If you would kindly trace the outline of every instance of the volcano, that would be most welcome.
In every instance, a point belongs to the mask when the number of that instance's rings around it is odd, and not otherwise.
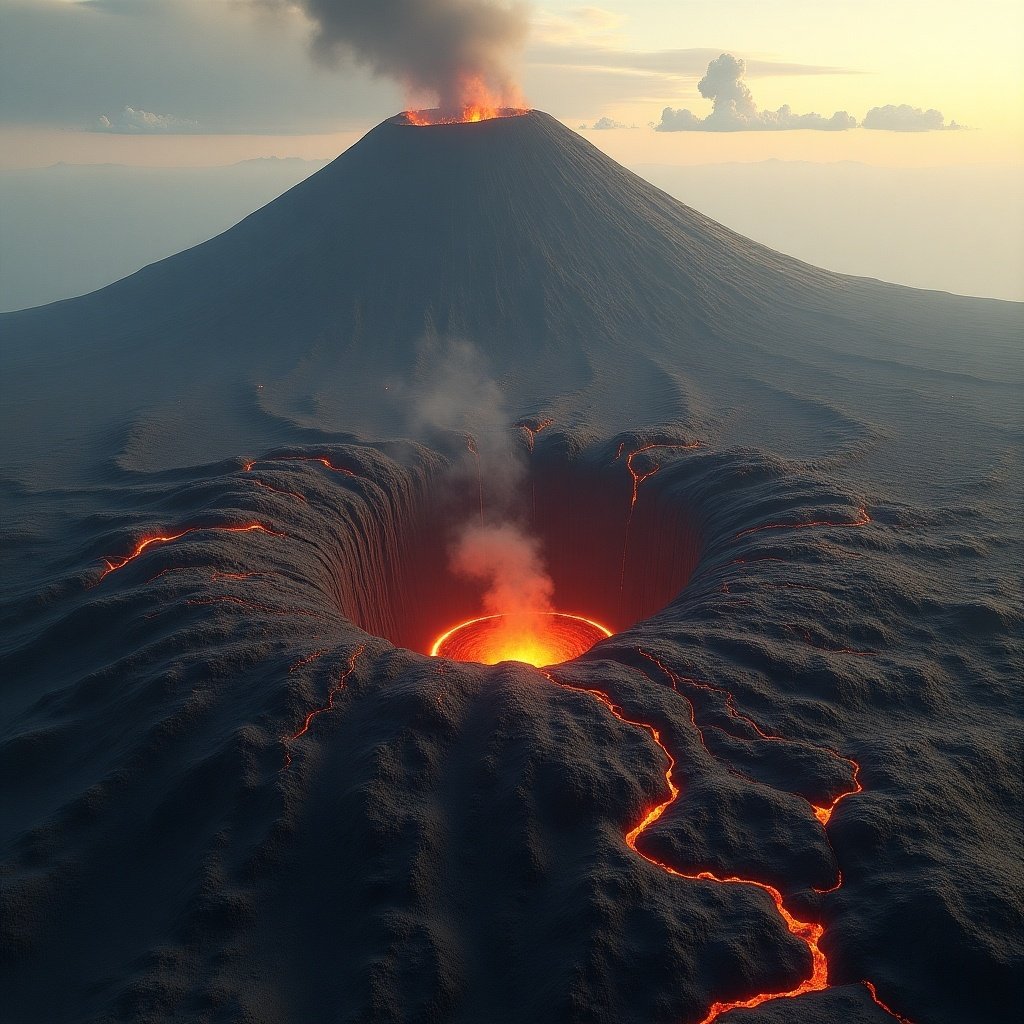
[[[1021,600],[1022,305],[914,290],[815,269],[733,233],[633,175],[546,114],[532,111],[465,124],[386,120],[326,168],[220,236],[88,296],[0,316],[4,629],[0,661],[0,996],[10,1021],[420,1021],[955,1024],[1017,1018],[1024,909],[1019,883]],[[560,608],[596,628],[555,668],[429,656],[435,642],[459,623],[483,622],[478,589],[448,568],[453,531],[469,516],[486,517],[511,506],[542,549]],[[482,408],[500,395],[502,418],[451,425],[423,413],[478,390]],[[518,475],[497,478],[480,456],[513,451]]]

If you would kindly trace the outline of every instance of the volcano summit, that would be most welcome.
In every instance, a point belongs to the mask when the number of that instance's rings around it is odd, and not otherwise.
[[[3,631],[0,696],[0,998],[11,1021],[404,1021],[943,1024],[1012,1020],[1021,1009],[1020,752],[1020,563],[1022,306],[896,287],[818,270],[736,235],[633,175],[544,113],[421,126],[404,114],[384,122],[329,166],[220,236],[90,295],[2,316]],[[429,657],[454,624],[486,621],[481,580],[451,571],[462,527],[509,521],[543,562],[556,611],[595,627],[583,656],[548,669]]]

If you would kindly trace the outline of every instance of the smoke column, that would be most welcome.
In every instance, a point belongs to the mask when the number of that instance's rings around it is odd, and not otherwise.
[[[333,64],[340,56],[350,56],[376,73],[400,81],[412,94],[436,96],[443,113],[456,114],[476,105],[495,107],[522,105],[508,65],[525,42],[528,26],[526,4],[493,0],[295,0],[272,0],[279,6],[299,6],[316,26],[312,49],[317,59]]]

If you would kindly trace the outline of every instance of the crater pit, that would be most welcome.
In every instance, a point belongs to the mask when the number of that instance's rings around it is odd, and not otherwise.
[[[615,634],[656,613],[672,601],[686,585],[701,555],[702,539],[693,514],[659,475],[635,492],[633,479],[622,458],[603,465],[558,454],[533,458],[519,494],[519,522],[536,538],[554,586],[554,610],[592,622],[584,650],[608,634]],[[456,484],[442,477],[425,476],[404,495],[388,494],[377,500],[334,565],[336,598],[341,611],[362,630],[427,656],[435,652],[437,641],[454,627],[486,616],[481,585],[459,577],[451,570],[451,550],[461,530],[480,516],[476,480]],[[461,656],[461,642],[438,646],[436,654],[459,660],[483,660]],[[484,482],[484,519],[489,512]]]

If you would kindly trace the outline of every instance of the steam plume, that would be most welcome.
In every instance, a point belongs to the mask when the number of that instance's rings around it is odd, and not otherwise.
[[[514,429],[501,386],[491,376],[485,358],[475,346],[463,340],[428,338],[420,345],[420,372],[409,399],[410,428],[415,435],[435,438],[436,430],[457,441],[459,452],[452,464],[451,479],[459,489],[470,490],[479,482],[481,497],[480,513],[462,525],[452,543],[448,559],[453,574],[484,584],[483,607],[487,613],[506,616],[505,639],[512,647],[536,633],[536,617],[552,610],[553,584],[544,564],[539,540],[523,526],[523,493],[528,474],[523,443]],[[467,453],[464,438],[472,438],[472,451]]]
[[[497,106],[516,106],[517,91],[508,64],[525,42],[528,26],[526,3],[495,0],[295,0],[316,26],[312,49],[317,58],[331,64],[347,54],[376,73],[400,81],[411,93],[436,96],[442,111],[455,113],[483,100]],[[280,6],[288,6],[287,0],[275,0]]]
[[[467,525],[452,552],[452,568],[459,575],[485,583],[484,606],[488,613],[500,613],[527,621],[537,615],[551,610],[553,584],[544,566],[537,539],[529,536],[514,524],[507,522],[482,526]]]

